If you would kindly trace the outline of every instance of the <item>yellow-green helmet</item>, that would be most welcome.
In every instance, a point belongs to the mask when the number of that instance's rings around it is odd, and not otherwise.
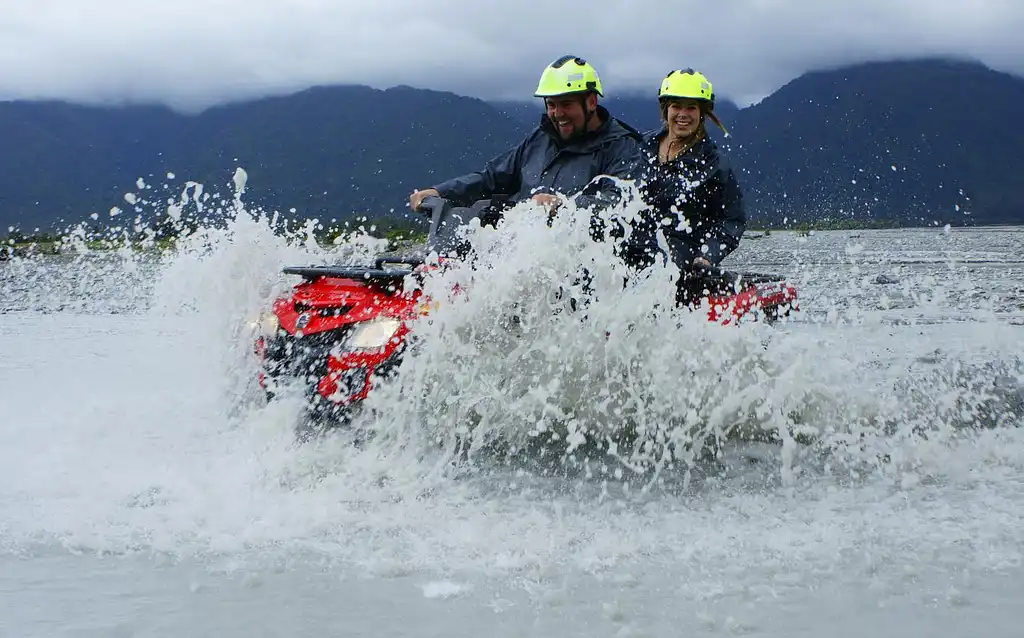
[[[661,85],[658,95],[659,99],[689,99],[700,100],[708,102],[709,110],[713,108],[715,98],[711,82],[702,74],[690,68],[680,70],[673,70],[666,76]]]
[[[658,92],[659,102],[674,99],[691,99],[703,102],[702,111],[727,135],[731,134],[714,112],[715,97],[711,82],[702,74],[691,68],[679,70],[673,70],[664,79]]]
[[[549,97],[577,93],[586,93],[592,91],[603,97],[603,88],[599,77],[594,67],[581,58],[569,54],[554,61],[544,69],[535,92],[535,97]]]

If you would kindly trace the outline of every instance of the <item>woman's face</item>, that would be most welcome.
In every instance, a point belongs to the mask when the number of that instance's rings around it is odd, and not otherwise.
[[[668,103],[666,115],[669,132],[676,137],[689,137],[697,132],[701,119],[701,114],[698,100],[673,100]]]

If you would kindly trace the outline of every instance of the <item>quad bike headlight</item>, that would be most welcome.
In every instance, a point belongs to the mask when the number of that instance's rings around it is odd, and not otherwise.
[[[256,335],[266,337],[271,337],[276,335],[280,327],[279,321],[276,315],[271,312],[261,312],[257,318],[248,322],[249,327]]]
[[[268,336],[272,336],[276,335],[280,328],[280,323],[277,315],[271,312],[263,314],[260,319],[259,328],[261,334]]]
[[[376,349],[384,347],[399,329],[401,323],[398,319],[381,317],[360,323],[356,326],[344,345],[350,349]]]

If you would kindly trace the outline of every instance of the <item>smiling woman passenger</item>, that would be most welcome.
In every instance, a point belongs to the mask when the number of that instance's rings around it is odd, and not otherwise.
[[[636,228],[623,256],[633,267],[644,268],[653,263],[658,252],[656,230],[660,227],[665,237],[673,263],[684,272],[693,264],[717,265],[737,247],[747,224],[741,190],[735,174],[716,145],[707,135],[705,124],[708,119],[728,133],[714,112],[714,95],[710,81],[702,74],[691,69],[671,71],[663,81],[658,94],[663,124],[662,129],[645,134],[643,146],[646,154],[642,190],[650,215],[643,229]]]

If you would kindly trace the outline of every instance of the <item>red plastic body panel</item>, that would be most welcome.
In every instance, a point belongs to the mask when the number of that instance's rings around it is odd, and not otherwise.
[[[385,346],[372,350],[346,350],[336,347],[328,354],[327,374],[320,378],[316,388],[319,395],[332,402],[344,405],[364,400],[373,388],[373,376],[402,346],[416,319],[428,313],[429,302],[418,290],[405,293],[397,283],[385,284],[357,279],[325,276],[296,285],[289,296],[278,299],[272,307],[282,329],[292,335],[311,335],[380,317],[391,317],[402,321],[399,328]],[[748,286],[736,294],[708,297],[708,321],[727,325],[736,323],[751,312],[767,314],[773,318],[776,311],[798,310],[796,289],[785,283],[762,283]],[[260,338],[256,345],[257,356],[262,357],[266,348]],[[347,376],[346,391],[342,391],[341,377]],[[262,372],[259,381],[265,383]]]

